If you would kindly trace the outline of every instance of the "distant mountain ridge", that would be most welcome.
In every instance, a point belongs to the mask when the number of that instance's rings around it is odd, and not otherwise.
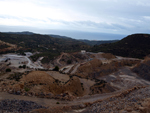
[[[102,40],[104,41],[97,40],[93,40],[81,39],[77,39],[77,40],[85,43],[91,46],[96,45],[104,44],[111,43],[119,41],[120,40]],[[59,38],[72,39],[71,37],[63,36],[50,34],[49,36],[53,37],[54,38]]]
[[[54,38],[60,38],[69,39],[73,39],[71,37],[63,36],[51,34],[48,35]]]
[[[24,32],[5,32],[3,33],[14,34],[18,34],[27,35],[31,35],[35,34],[35,33],[27,31],[22,31]]]
[[[82,42],[83,42],[91,46],[96,45],[104,44],[111,43],[119,41],[120,40],[101,40],[103,41],[98,40],[94,40],[80,39],[74,39]],[[33,35],[38,33],[35,33],[27,31],[22,31],[24,32],[5,32],[3,33],[13,34],[26,35]],[[57,38],[61,38],[70,40],[73,39],[73,38],[65,36],[63,36],[52,34],[46,34],[44,35],[49,35],[50,37]]]
[[[102,52],[111,53],[115,55],[127,57],[139,58],[143,58],[147,55],[150,54],[150,34],[133,34],[126,37],[119,41],[114,40],[110,41],[96,41],[82,40],[78,40],[70,38],[65,36],[53,35],[45,35],[37,34],[30,32],[25,32],[14,32],[4,33],[0,33],[0,40],[13,44],[17,45],[17,46],[22,48],[21,52],[28,51],[34,52],[38,51],[46,54],[51,52],[52,53],[56,53],[56,51],[52,51],[57,49],[57,54],[63,52],[73,52],[78,51],[85,50],[93,52]],[[95,45],[93,46],[88,46],[90,45]],[[106,44],[101,44],[104,43]]]
[[[50,50],[54,49],[53,48],[64,51],[72,51],[74,48],[75,52],[76,50],[80,50],[84,48],[83,46],[87,46],[88,45],[84,43],[74,39],[68,38],[70,39],[60,38],[54,38],[48,35],[34,34],[36,33],[28,32],[11,32],[7,33],[0,33],[0,40],[2,40],[2,41],[10,43],[15,44],[24,48],[24,49],[28,49],[29,48],[33,50],[34,49],[41,47],[48,48]],[[44,50],[42,49],[41,49],[42,51]]]
[[[143,58],[147,55],[150,54],[150,34],[134,34],[130,35],[117,42],[109,44],[96,45],[90,50],[93,52],[107,52],[111,53],[115,55],[128,57],[139,58]]]
[[[0,54],[13,53],[18,53],[23,54],[28,51],[34,53],[38,53],[36,52],[40,53],[33,56],[32,55],[32,60],[35,61],[40,57],[44,57],[42,61],[44,62],[42,63],[46,63],[48,62],[57,56],[60,55],[61,52],[74,52],[84,50],[86,50],[90,48],[90,46],[80,41],[73,39],[58,38],[54,38],[48,35],[34,34],[28,32],[24,32],[20,34],[16,33],[0,33],[0,40],[12,44],[16,45],[18,49],[9,50],[5,51],[0,51]]]

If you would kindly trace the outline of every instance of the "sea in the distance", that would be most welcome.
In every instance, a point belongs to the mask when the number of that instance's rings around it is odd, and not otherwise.
[[[87,32],[73,31],[58,30],[49,30],[48,34],[51,34],[65,36],[70,37],[76,39],[80,39],[95,40],[120,40],[126,37],[128,35],[116,34],[105,33],[91,32]]]

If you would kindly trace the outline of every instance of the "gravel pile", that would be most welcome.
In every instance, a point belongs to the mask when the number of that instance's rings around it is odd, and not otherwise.
[[[2,100],[0,103],[0,112],[12,112],[19,113],[23,113],[31,111],[35,109],[46,108],[42,106],[37,104],[37,103],[31,101],[17,100]]]
[[[133,111],[140,112],[142,108],[143,111],[144,110],[142,104],[143,103],[145,99],[150,98],[150,87],[145,87],[147,88],[143,88],[135,90],[126,95],[124,95],[117,97],[112,97],[101,102],[96,103],[91,106],[88,111],[88,112],[95,113],[127,113]]]

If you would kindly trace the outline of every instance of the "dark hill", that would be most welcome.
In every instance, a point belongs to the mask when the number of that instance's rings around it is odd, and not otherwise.
[[[150,54],[150,35],[148,34],[132,34],[134,35],[130,35],[119,41],[114,43],[109,44],[95,45],[91,50],[91,51],[96,52],[107,52],[120,56],[131,57],[138,58],[142,58],[149,54]]]
[[[87,44],[84,43],[74,39],[69,38],[69,39],[58,38],[54,38],[50,36],[46,35],[34,34],[29,34],[31,35],[24,33],[26,34],[18,34],[4,33],[0,33],[0,40],[6,42],[13,44],[17,44],[16,45],[21,47],[27,51],[29,48],[32,52],[37,51],[42,52],[48,50],[53,50],[55,47],[55,50],[57,50],[61,52],[66,52],[79,51],[79,50],[88,48]]]
[[[85,43],[91,46],[103,44],[111,43],[119,41],[120,40],[100,40],[102,41],[98,40],[91,40],[81,39],[77,39],[77,40]],[[68,39],[68,40],[72,39],[72,38],[64,36],[56,35],[50,34],[49,36],[53,37],[54,38],[59,38]]]
[[[0,54],[11,53],[15,52],[23,54],[23,53],[27,51],[34,52],[40,52],[40,54],[34,55],[32,58],[34,61],[38,59],[39,57],[44,56],[43,62],[47,62],[54,58],[54,57],[59,55],[62,52],[70,52],[81,51],[82,49],[86,50],[90,47],[88,45],[84,43],[74,39],[68,38],[70,39],[62,38],[54,38],[48,35],[32,34],[27,32],[27,35],[25,31],[25,34],[11,33],[0,33],[0,40],[6,42],[17,45],[19,47],[21,47],[21,49],[17,50],[12,50],[3,52],[0,52]]]

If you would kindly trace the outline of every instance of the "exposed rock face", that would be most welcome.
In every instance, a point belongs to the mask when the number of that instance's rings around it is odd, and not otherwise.
[[[150,81],[150,58],[146,58],[145,61],[139,64],[135,67],[131,70],[136,73],[142,78]]]
[[[138,87],[133,87],[135,88],[126,91],[118,95],[102,101],[97,103],[93,104],[88,111],[90,113],[126,113],[130,112],[139,113],[149,113],[150,111],[150,107],[149,109],[150,103],[150,98],[149,100],[150,94],[150,87],[145,87],[147,88],[141,87],[142,88]]]
[[[115,91],[115,88],[114,88],[110,85],[107,83],[101,83],[103,84],[98,84],[94,85],[89,89],[91,90],[90,94],[99,94],[106,93],[110,93]]]
[[[13,112],[18,113],[23,112],[27,112],[31,111],[35,109],[45,108],[47,107],[44,107],[40,105],[39,105],[36,103],[31,101],[17,100],[2,100],[0,103],[0,112],[5,112],[3,111],[8,112]]]

